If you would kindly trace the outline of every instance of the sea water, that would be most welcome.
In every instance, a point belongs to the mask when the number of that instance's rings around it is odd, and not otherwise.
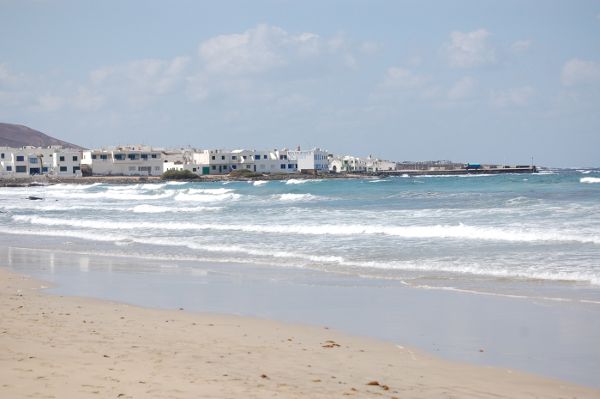
[[[51,248],[76,253],[111,255],[216,264],[269,265],[275,268],[309,269],[364,278],[389,279],[413,287],[596,303],[600,304],[600,171],[583,169],[527,174],[400,177],[361,179],[291,179],[278,181],[220,182],[175,182],[127,185],[98,184],[84,185],[64,184],[0,189],[0,238],[5,246],[25,248]],[[27,200],[30,195],[43,200]]]
[[[582,169],[533,174],[400,177],[361,179],[334,179],[233,182],[176,182],[127,185],[59,185],[0,189],[0,265],[54,283],[53,293],[101,298],[152,307],[244,315],[333,328],[419,348],[451,360],[518,369],[597,387],[600,367],[600,175],[600,170]],[[44,199],[29,200],[29,195]]]

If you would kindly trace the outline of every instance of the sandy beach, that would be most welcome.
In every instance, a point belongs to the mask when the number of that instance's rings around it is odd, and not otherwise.
[[[0,378],[2,398],[71,398],[94,397],[111,398],[232,398],[247,397],[320,398],[343,397],[422,398],[600,398],[600,391],[504,369],[472,366],[444,361],[412,349],[374,340],[349,336],[325,327],[309,327],[243,317],[192,313],[181,310],[158,310],[90,299],[48,295],[42,290],[43,282],[0,269],[0,301],[2,312]]]

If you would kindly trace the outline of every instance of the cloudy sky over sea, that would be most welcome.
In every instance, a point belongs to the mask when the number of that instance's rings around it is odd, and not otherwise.
[[[143,143],[166,146],[273,148],[287,146],[320,146],[339,153],[372,154],[397,160],[450,159],[454,161],[528,163],[533,155],[535,163],[556,166],[600,165],[600,1],[286,1],[282,0],[199,2],[0,0],[0,121],[24,124],[62,139],[88,147],[126,143]]]

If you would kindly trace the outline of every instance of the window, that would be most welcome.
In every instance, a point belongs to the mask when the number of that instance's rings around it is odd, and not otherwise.
[[[29,159],[29,163],[32,164],[37,164],[39,160],[38,159],[34,157],[30,157]]]
[[[65,166],[60,166],[60,172],[67,172],[67,167]]]
[[[94,160],[95,159],[97,159],[97,155],[96,154],[92,154],[91,158]]]
[[[131,160],[135,160],[136,158],[136,154],[128,154],[128,159]]]
[[[26,166],[16,166],[16,173],[26,173],[27,169],[26,171]]]
[[[246,165],[246,169],[250,169],[250,165]]]
[[[281,164],[280,167],[282,169],[286,169],[286,165],[285,164]]]
[[[48,173],[48,167],[43,167],[42,170],[43,173]]]
[[[268,158],[266,154],[264,156],[263,154],[263,159],[267,159]]]
[[[212,161],[213,160],[216,160],[216,156],[212,155],[214,156],[211,156]]]
[[[232,169],[236,169],[237,167],[237,165],[232,165],[231,167]]]
[[[284,160],[288,158],[287,157],[286,155],[280,155],[280,160]]]
[[[221,156],[221,159],[224,160],[225,160],[225,156]]]
[[[12,166],[6,166],[6,171],[11,172],[12,172]]]
[[[19,162],[23,162],[24,160],[24,156],[21,155],[17,155],[16,157],[16,161]]]
[[[238,158],[236,156],[232,156],[231,158],[232,160],[236,160]]]
[[[294,168],[294,164],[288,164],[288,169],[293,169]]]
[[[151,154],[151,158],[155,159],[159,157],[158,156],[157,154]]]
[[[148,160],[148,154],[141,154],[141,159],[146,160]]]
[[[197,168],[192,168],[192,171],[195,172],[197,171]]]
[[[74,174],[80,170],[80,167],[78,166],[74,166],[73,168],[73,172]]]
[[[59,161],[64,162],[65,161],[65,157],[64,156],[60,156],[59,159]]]
[[[216,170],[216,165],[212,165],[212,170]]]
[[[256,160],[260,160],[260,155],[255,155],[254,158]]]
[[[114,157],[115,160],[123,160],[125,159],[125,155],[123,154],[115,154]]]
[[[0,159],[4,159],[5,158],[5,154],[3,153],[0,154]]]
[[[101,160],[106,160],[108,159],[108,155],[106,154],[101,154],[100,157]]]
[[[73,156],[72,159],[75,163],[78,159],[78,156]]]

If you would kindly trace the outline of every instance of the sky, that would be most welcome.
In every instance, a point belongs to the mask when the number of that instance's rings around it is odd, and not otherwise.
[[[562,167],[600,166],[600,1],[524,0],[426,1],[332,0],[174,1],[0,0],[0,122],[23,124],[63,140],[91,148],[124,144],[144,144],[167,147],[274,149],[321,147],[335,154],[370,155],[398,161],[446,159],[461,162],[528,164]]]

